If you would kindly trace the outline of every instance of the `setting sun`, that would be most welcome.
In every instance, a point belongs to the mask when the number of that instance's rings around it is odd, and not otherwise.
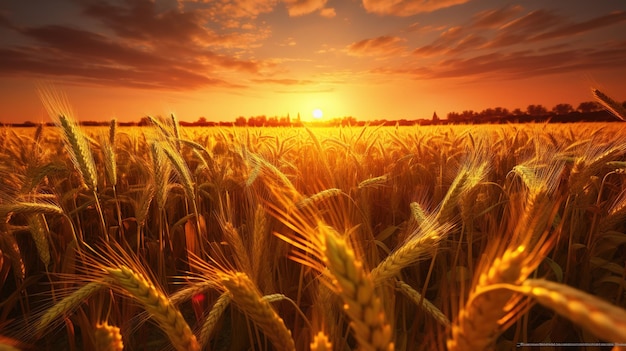
[[[323,113],[321,109],[318,108],[318,109],[313,110],[312,114],[315,119],[321,119],[323,117]]]

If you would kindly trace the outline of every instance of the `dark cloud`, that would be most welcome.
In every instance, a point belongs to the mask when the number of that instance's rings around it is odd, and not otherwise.
[[[479,79],[501,80],[522,79],[531,77],[593,69],[603,69],[622,66],[626,65],[626,41],[608,47],[593,49],[573,49],[557,50],[554,46],[551,51],[537,53],[533,50],[527,50],[508,52],[495,52],[464,58],[451,58],[434,65],[397,70],[394,73],[408,74],[420,79],[430,79],[472,77]],[[378,73],[385,72],[379,69]]]
[[[173,9],[167,9],[162,12],[157,12],[156,2],[148,0],[134,0],[123,3],[112,3],[100,1],[84,0],[83,14],[99,20],[107,27],[113,30],[120,38],[128,38],[146,41],[152,40],[165,41],[192,42],[195,38],[210,37],[211,33],[202,26],[202,17],[198,11],[183,12]]]
[[[0,46],[4,55],[0,59],[0,74],[7,76],[43,77],[49,76],[59,79],[69,79],[93,84],[120,87],[125,86],[166,89],[192,89],[208,85],[241,86],[236,83],[230,83],[221,78],[224,71],[233,71],[256,75],[265,64],[255,60],[217,52],[221,45],[231,46],[240,39],[241,33],[218,36],[204,27],[201,13],[193,11],[184,13],[176,6],[158,10],[155,2],[146,0],[133,0],[125,2],[107,2],[87,0],[79,0],[83,12],[89,16],[98,19],[109,31],[96,32],[77,27],[64,25],[24,26],[15,25],[5,19],[6,26],[11,32],[29,40],[18,46]],[[255,40],[246,37],[245,41]]]
[[[21,76],[37,76],[46,75],[60,77],[69,77],[73,79],[103,85],[169,89],[191,89],[206,85],[231,85],[211,74],[217,70],[228,70],[255,73],[259,70],[260,63],[250,60],[242,60],[205,50],[189,50],[182,56],[180,52],[173,55],[166,55],[149,47],[130,45],[134,43],[120,40],[113,40],[103,35],[78,29],[61,26],[44,26],[33,28],[20,28],[19,33],[35,41],[35,45],[8,48],[4,49],[0,62],[2,75]]]
[[[47,55],[45,51],[33,50],[0,49],[0,74],[11,77],[26,77],[30,76],[37,77],[45,76],[52,77],[61,77],[65,79],[102,86],[127,87],[176,90],[181,89],[191,89],[206,86],[232,86],[227,82],[172,66],[159,66],[148,69],[137,67],[127,68],[87,61],[68,55],[64,56],[52,55]]]
[[[19,31],[24,35],[38,41],[44,50],[57,55],[68,56],[72,56],[94,62],[106,63],[107,60],[111,62],[133,66],[141,65],[152,66],[164,65],[168,63],[167,59],[161,58],[148,52],[143,52],[125,45],[119,41],[113,41],[102,35],[82,30],[62,26],[53,25],[33,28],[23,28]]]

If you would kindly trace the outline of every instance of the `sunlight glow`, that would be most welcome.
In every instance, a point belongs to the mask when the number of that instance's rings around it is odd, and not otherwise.
[[[323,117],[323,113],[321,109],[318,108],[318,109],[313,110],[312,114],[315,119],[321,119]]]

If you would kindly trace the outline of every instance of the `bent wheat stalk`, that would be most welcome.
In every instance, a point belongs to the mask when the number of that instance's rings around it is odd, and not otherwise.
[[[431,219],[427,218],[405,243],[389,255],[371,271],[371,278],[375,284],[379,284],[388,279],[398,274],[404,268],[414,263],[420,259],[434,252],[434,250],[450,229],[450,225],[440,225],[436,219]]]
[[[61,316],[75,309],[91,295],[105,286],[105,281],[93,281],[83,286],[61,300],[49,309],[43,314],[35,325],[35,333],[39,334],[45,330],[48,326]]]
[[[108,273],[124,292],[142,304],[146,311],[151,314],[161,328],[167,335],[175,349],[179,351],[200,351],[200,346],[195,336],[180,312],[176,307],[164,294],[163,292],[152,284],[141,274],[134,271],[126,266],[122,265],[114,268],[108,267],[105,269]]]
[[[283,320],[278,315],[267,300],[263,298],[255,285],[245,273],[239,272],[222,272],[217,274],[221,277],[221,282],[231,295],[230,298],[245,314],[249,316],[271,341],[278,350],[295,350],[295,344],[290,332],[285,325]]]
[[[559,314],[586,329],[601,339],[617,343],[626,343],[626,310],[602,300],[599,298],[569,286],[542,279],[528,279],[520,286],[511,289],[533,298],[542,305],[553,310]]]
[[[409,285],[402,281],[397,280],[395,283],[398,290],[399,290],[430,315],[440,324],[443,326],[448,327],[450,324],[448,317],[443,314],[443,312],[427,299]]]
[[[205,320],[200,330],[199,339],[200,344],[204,347],[209,343],[210,338],[213,333],[216,326],[221,317],[226,310],[230,304],[231,300],[230,294],[226,292],[221,295],[214,304],[211,310]]]

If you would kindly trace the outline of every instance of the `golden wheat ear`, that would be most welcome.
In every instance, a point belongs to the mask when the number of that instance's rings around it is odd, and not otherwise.
[[[320,224],[318,228],[323,259],[331,278],[333,287],[344,302],[344,309],[351,321],[350,325],[354,335],[361,348],[369,350],[394,350],[391,325],[387,322],[381,299],[377,296],[373,279],[370,273],[364,268],[362,263],[356,256],[353,250],[342,236],[330,227]]]
[[[174,348],[179,351],[191,351],[200,350],[200,346],[196,338],[179,310],[162,291],[148,281],[144,275],[124,265],[114,267],[107,267],[105,270],[121,291],[133,298],[143,306],[148,313],[154,318],[170,340]]]
[[[279,317],[268,301],[263,298],[258,289],[246,274],[241,272],[223,272],[219,274],[221,282],[228,291],[232,302],[255,323],[278,350],[295,351],[295,344],[290,331],[284,323],[283,319]]]
[[[541,279],[528,279],[520,287],[515,290],[533,298],[542,305],[553,310],[559,314],[586,329],[601,339],[617,343],[626,343],[626,310],[602,300],[595,296],[591,295],[569,286]]]
[[[626,108],[621,104],[614,100],[610,97],[604,93],[597,89],[592,88],[592,92],[594,96],[603,106],[606,109],[616,117],[622,120],[622,121],[626,121]]]
[[[321,331],[314,335],[312,342],[310,344],[310,350],[313,351],[331,351],[333,350],[332,345],[325,333]]]
[[[94,335],[95,341],[96,351],[123,351],[124,347],[122,336],[120,332],[120,327],[112,326],[105,322],[96,324]]]
[[[34,331],[36,335],[40,335],[45,332],[49,326],[58,321],[61,317],[74,310],[96,292],[106,287],[106,281],[93,281],[86,284],[61,300],[59,301],[47,310],[43,314],[36,323],[34,327]]]

